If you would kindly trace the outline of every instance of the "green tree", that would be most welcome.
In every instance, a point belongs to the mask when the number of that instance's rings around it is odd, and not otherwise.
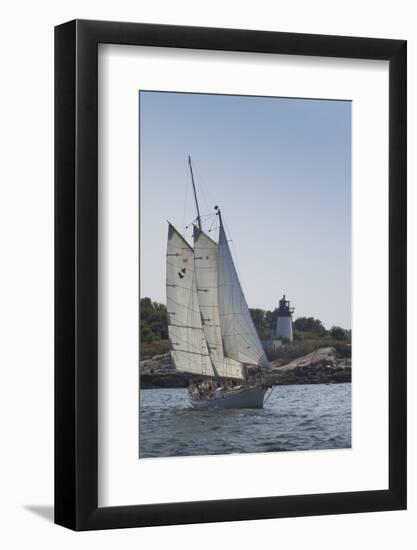
[[[151,329],[149,325],[145,322],[141,320],[140,324],[141,338],[141,342],[150,342],[155,341],[157,337],[156,336]]]
[[[328,333],[320,320],[313,317],[300,317],[294,321],[293,326],[295,330],[302,332],[312,333],[321,336],[322,336]]]
[[[167,317],[166,305],[157,302],[153,302],[150,298],[146,297],[140,300],[140,322],[141,340],[149,342],[168,338]]]
[[[277,324],[278,309],[276,307],[275,309],[271,311],[269,310],[265,312],[265,324],[275,335]]]
[[[250,309],[250,312],[256,328],[263,328],[264,326],[265,319],[265,314],[264,310],[260,309]]]
[[[329,330],[331,337],[332,337],[337,340],[346,340],[347,338],[347,332],[342,328],[338,326],[334,326]]]
[[[276,324],[276,310],[272,311],[252,308],[250,311],[256,329],[259,336],[261,340],[269,340],[275,336]]]

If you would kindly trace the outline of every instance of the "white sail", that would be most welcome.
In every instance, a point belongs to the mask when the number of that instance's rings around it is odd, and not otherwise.
[[[220,325],[224,351],[225,355],[239,362],[268,367],[269,363],[258,336],[237,275],[232,256],[220,217],[220,223],[218,253],[218,298]]]
[[[218,302],[218,245],[209,237],[197,227],[194,225],[194,257],[197,292],[204,334],[206,339],[207,346],[214,369],[217,375],[221,377],[232,378],[244,378],[243,366],[239,361],[235,361],[231,358],[226,358],[224,354],[220,324]]]
[[[171,346],[171,356],[177,370],[200,375],[215,376],[214,371],[212,367],[202,327],[197,295],[194,265],[194,253],[192,248],[175,229],[172,225],[169,225],[167,255],[167,305],[168,329]]]

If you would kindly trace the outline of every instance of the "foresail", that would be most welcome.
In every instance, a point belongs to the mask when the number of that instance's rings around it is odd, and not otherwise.
[[[218,302],[218,245],[209,237],[196,226],[194,228],[194,259],[198,302],[200,309],[203,329],[210,357],[216,373],[218,376],[228,378],[244,378],[243,365],[239,362],[227,359],[224,356],[220,324]]]
[[[218,294],[219,314],[224,353],[228,357],[240,362],[267,367],[269,364],[258,336],[243,293],[237,274],[222,223],[220,223],[218,251]]]
[[[194,263],[194,253],[192,248],[175,229],[172,225],[169,224],[166,269],[168,331],[171,344],[171,356],[177,370],[198,375],[215,376],[211,363],[202,327],[200,313],[197,296]]]

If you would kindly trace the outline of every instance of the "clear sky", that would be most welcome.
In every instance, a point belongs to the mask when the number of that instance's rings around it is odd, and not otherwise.
[[[249,307],[273,309],[284,292],[295,308],[294,318],[310,315],[320,319],[327,328],[336,325],[351,328],[351,102],[340,101],[150,92],[140,92],[141,260],[141,296],[165,303],[165,257],[168,219],[181,231],[196,217],[187,158],[191,154],[202,215],[212,214],[214,205],[220,206],[242,285]],[[203,228],[209,230],[216,217],[203,218]]]

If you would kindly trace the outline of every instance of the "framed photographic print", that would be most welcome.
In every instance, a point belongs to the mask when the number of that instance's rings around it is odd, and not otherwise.
[[[55,522],[72,529],[82,530],[392,510],[406,508],[406,41],[394,40],[76,20],[55,27],[55,244],[56,271],[55,380]]]

